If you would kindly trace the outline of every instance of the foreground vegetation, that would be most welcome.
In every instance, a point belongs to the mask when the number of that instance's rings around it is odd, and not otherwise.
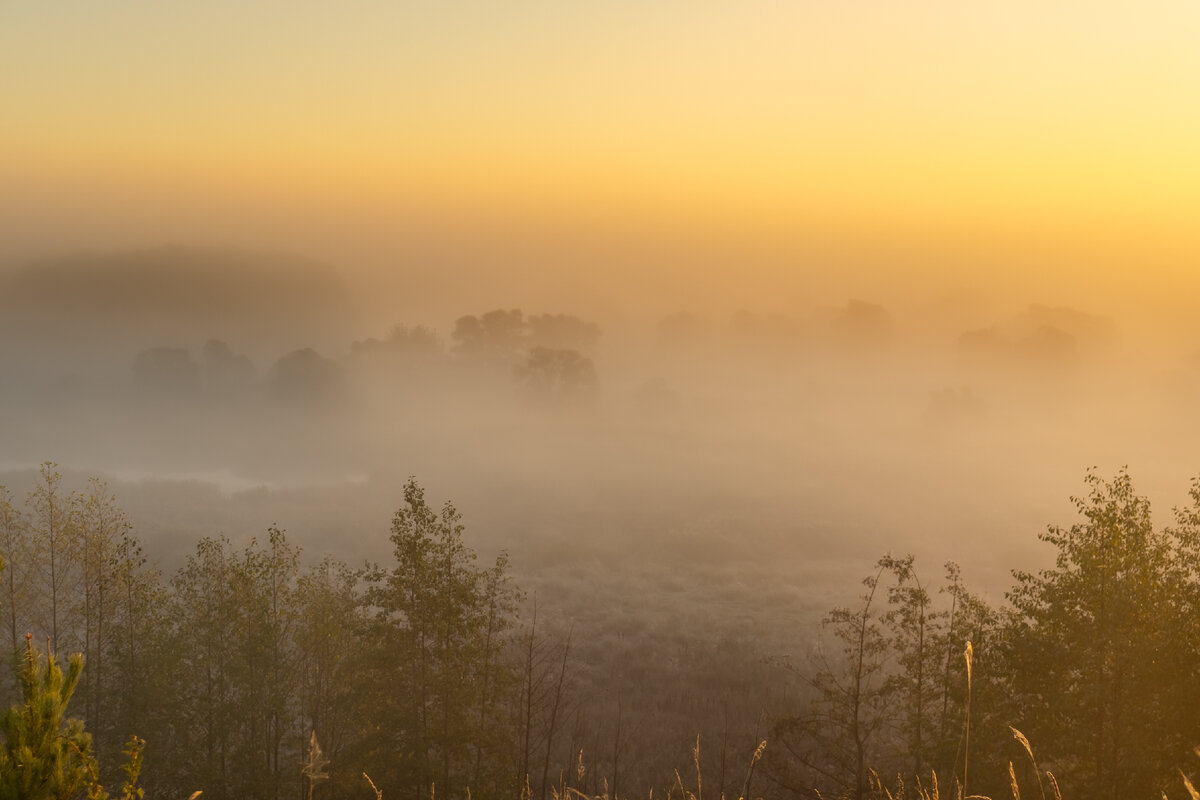
[[[576,632],[549,633],[536,605],[510,584],[505,556],[479,567],[454,506],[432,507],[413,480],[392,522],[393,562],[353,569],[329,557],[305,567],[280,528],[238,551],[225,538],[201,539],[183,567],[167,578],[148,565],[127,520],[101,481],[69,494],[50,463],[21,506],[0,488],[1,598],[15,670],[5,689],[24,698],[8,718],[2,781],[13,780],[20,717],[35,684],[59,698],[58,721],[73,690],[75,723],[53,722],[58,768],[75,776],[75,784],[40,795],[9,788],[9,797],[64,797],[129,780],[133,734],[146,740],[144,786],[150,796],[231,798],[330,797],[500,797],[767,796],[771,797],[1006,796],[1024,785],[1027,795],[1110,798],[1184,796],[1199,739],[1200,483],[1169,527],[1155,529],[1149,504],[1123,472],[1108,481],[1089,473],[1074,526],[1049,528],[1041,537],[1057,551],[1052,569],[1016,573],[1005,605],[995,607],[967,589],[956,566],[948,564],[940,587],[927,579],[912,557],[883,556],[865,579],[858,602],[828,613],[820,645],[806,656],[772,661],[776,674],[798,680],[804,691],[786,703],[750,711],[762,721],[748,733],[724,703],[677,736],[690,738],[694,778],[644,770],[628,750],[628,709],[618,700],[615,719],[589,720],[578,697],[595,688],[571,677],[583,671]],[[48,652],[80,652],[66,674],[37,654],[25,630],[46,638]],[[1034,763],[1031,739],[1044,763]]]

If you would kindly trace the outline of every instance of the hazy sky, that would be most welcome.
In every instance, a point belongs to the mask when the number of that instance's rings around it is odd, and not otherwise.
[[[312,233],[298,215],[378,224],[414,212],[588,224],[616,219],[787,235],[793,229],[847,237],[946,242],[1012,240],[1087,253],[1133,252],[1178,271],[1200,248],[1193,230],[1200,192],[1200,6],[1192,2],[863,2],[706,2],[613,0],[470,2],[37,2],[0,2],[0,212],[0,235],[25,241],[69,234],[105,241],[104,231],[137,231],[147,239],[236,237],[237,226]]]
[[[1098,366],[1090,418],[1070,406],[1008,411],[998,390],[995,438],[1012,456],[990,461],[1058,500],[1067,494],[1043,476],[1074,482],[1086,464],[1150,463],[1179,481],[1200,381],[1195,368],[1200,331],[1200,3],[1052,0],[740,0],[491,0],[290,0],[286,2],[215,0],[0,0],[0,266],[50,250],[228,244],[289,250],[343,267],[373,304],[338,331],[340,348],[401,322],[435,325],[445,338],[458,315],[503,308],[570,313],[601,323],[609,355],[632,354],[625,385],[617,357],[596,356],[607,403],[630,408],[651,368],[639,360],[662,315],[690,310],[719,320],[740,309],[798,317],[843,310],[851,297],[886,306],[901,336],[928,335],[896,370],[862,392],[904,425],[918,429],[933,391],[953,406],[964,375],[921,362],[931,352],[952,361],[960,333],[1025,320],[1030,303],[1070,306],[1114,321],[1124,349]],[[742,449],[744,462],[771,473],[759,483],[785,496],[794,472],[823,470],[802,460],[814,435],[827,437],[850,486],[877,438],[859,425],[885,412],[843,409],[836,385],[808,417],[791,413],[822,371],[799,366],[796,397],[778,394],[790,461],[774,471],[770,447]],[[878,461],[939,493],[977,453],[952,439],[945,467],[913,468],[911,452],[942,453],[903,438]],[[695,429],[775,444],[775,428],[736,427],[760,414],[750,400],[723,415],[720,395]],[[692,454],[665,439],[663,464],[708,463],[722,480],[729,442],[713,440]],[[1021,467],[1053,434],[1060,459],[1035,474]],[[32,461],[46,457],[41,429],[14,425]],[[531,476],[555,478],[558,437],[546,435],[550,454]],[[459,462],[446,457],[447,474],[474,460],[476,442],[467,436]],[[496,452],[514,451],[505,417],[496,423]],[[128,437],[100,439],[91,453],[116,453]],[[1160,389],[1159,365],[1176,369],[1173,394]],[[1120,408],[1119,382],[1146,394]],[[112,354],[126,378],[136,349]],[[241,353],[259,343],[218,330]],[[201,345],[181,335],[137,344]],[[1138,314],[1156,338],[1129,336]],[[455,411],[437,408],[448,429],[459,429]],[[263,375],[284,348],[258,356]],[[441,431],[431,428],[429,452],[442,452]],[[569,490],[595,483],[584,469]],[[51,413],[45,430],[63,429]]]

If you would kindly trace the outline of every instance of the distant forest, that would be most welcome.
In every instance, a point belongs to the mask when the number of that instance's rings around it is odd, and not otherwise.
[[[680,689],[651,682],[607,708],[589,702],[603,681],[580,657],[583,632],[545,626],[546,611],[512,584],[506,556],[479,565],[453,504],[432,504],[410,479],[391,524],[392,562],[352,567],[329,556],[307,565],[279,527],[238,551],[224,538],[202,538],[181,568],[166,576],[148,564],[128,519],[102,481],[93,479],[84,491],[67,491],[54,464],[46,463],[23,503],[0,487],[0,547],[4,638],[16,664],[0,686],[15,705],[4,722],[6,787],[37,764],[18,750],[31,713],[17,701],[37,688],[15,680],[22,670],[45,669],[45,653],[83,654],[69,711],[93,737],[65,727],[59,776],[73,767],[84,784],[120,784],[130,735],[144,739],[140,780],[151,797],[259,798],[334,797],[589,797],[882,797],[915,790],[1008,797],[1015,782],[1029,796],[1112,799],[1184,795],[1200,741],[1200,482],[1171,525],[1158,530],[1126,471],[1108,479],[1088,472],[1075,525],[1050,528],[1040,537],[1057,551],[1052,569],[1015,573],[1004,604],[995,608],[970,591],[954,563],[935,581],[910,557],[882,556],[868,573],[854,601],[828,611],[818,648],[801,660],[732,653],[751,680],[740,696],[692,685],[691,728],[666,732],[657,752],[629,753],[630,724]],[[780,699],[770,684],[790,675],[801,696]],[[94,757],[101,766],[89,779],[86,765]]]

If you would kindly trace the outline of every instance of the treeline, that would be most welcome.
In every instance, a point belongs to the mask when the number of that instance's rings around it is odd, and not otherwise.
[[[783,796],[871,797],[874,779],[930,787],[932,776],[967,793],[1007,798],[1013,780],[1049,797],[1054,782],[1068,798],[1189,797],[1179,775],[1195,776],[1200,733],[1200,482],[1193,483],[1190,506],[1176,510],[1173,524],[1156,530],[1148,500],[1135,492],[1130,476],[1124,470],[1109,482],[1089,472],[1086,496],[1071,498],[1081,519],[1069,527],[1052,526],[1039,537],[1056,548],[1054,567],[1036,572],[1016,571],[1004,604],[992,605],[965,588],[953,563],[938,587],[918,570],[913,558],[884,557],[866,579],[857,605],[834,609],[825,619],[825,645],[807,663],[790,665],[814,691],[806,712],[775,719],[765,763]]]
[[[25,630],[45,638],[50,652],[82,652],[86,663],[71,706],[92,734],[106,785],[118,783],[122,748],[134,732],[147,742],[143,785],[152,796],[187,796],[196,789],[213,798],[297,798],[313,731],[329,763],[325,797],[366,797],[365,771],[389,797],[465,796],[518,796],[528,777],[532,793],[545,797],[550,781],[548,756],[562,730],[564,643],[547,641],[531,623],[517,629],[519,593],[510,584],[505,557],[483,568],[476,564],[453,505],[431,508],[416,482],[409,482],[392,524],[393,563],[354,570],[330,558],[301,569],[299,554],[277,527],[239,551],[223,538],[203,538],[180,570],[167,577],[148,565],[127,520],[98,480],[81,493],[67,493],[53,464],[45,464],[23,507],[0,488],[5,625],[18,667],[26,651]],[[18,694],[8,673],[5,696]]]
[[[566,314],[524,314],[520,309],[497,309],[478,316],[466,314],[455,321],[449,348],[436,332],[423,326],[395,325],[384,337],[353,341],[347,355],[329,357],[311,348],[294,349],[278,358],[260,378],[252,360],[220,340],[208,340],[195,357],[187,347],[157,346],[137,352],[131,370],[137,388],[152,400],[187,399],[228,402],[246,400],[261,393],[276,401],[304,405],[336,405],[346,398],[347,384],[367,373],[411,375],[438,365],[500,372],[513,381],[524,398],[536,405],[575,405],[593,400],[599,387],[593,357],[601,332],[597,325]]]
[[[52,464],[46,464],[23,505],[0,489],[5,626],[14,654],[24,653],[26,629],[45,639],[51,651],[84,653],[86,661],[71,708],[92,733],[101,765],[113,772],[132,733],[146,740],[143,782],[152,796],[186,796],[197,789],[214,798],[295,798],[314,786],[316,797],[370,797],[363,773],[388,797],[548,797],[558,791],[625,797],[668,792],[672,781],[628,770],[629,706],[616,705],[616,720],[581,716],[574,656],[586,631],[550,636],[510,580],[506,557],[481,567],[465,541],[454,506],[432,507],[412,480],[390,529],[394,560],[355,570],[328,557],[306,568],[279,528],[239,550],[223,538],[201,540],[183,567],[167,577],[148,566],[127,520],[99,480],[80,493],[66,493]],[[727,746],[747,731],[730,729],[728,704],[709,715],[724,715],[724,733],[700,743],[695,768],[706,770],[706,792],[775,797],[880,797],[880,785],[939,786],[944,794],[1008,796],[1013,779],[1030,794],[1057,785],[1067,798],[1185,797],[1180,775],[1195,772],[1200,715],[1200,482],[1171,525],[1155,528],[1149,504],[1124,471],[1109,481],[1089,472],[1086,495],[1073,499],[1080,519],[1069,527],[1052,526],[1040,537],[1056,550],[1052,568],[1017,574],[1003,604],[992,604],[967,588],[953,563],[936,583],[909,557],[884,556],[865,579],[858,602],[827,614],[820,648],[780,668],[807,688],[801,697],[764,709],[765,754],[753,778],[743,770],[754,749]],[[695,730],[723,730],[719,720],[695,719]],[[659,753],[676,760],[675,742],[662,742]],[[600,728],[614,732],[607,742],[593,735]],[[612,753],[598,769],[596,749]],[[324,756],[313,757],[314,734]]]

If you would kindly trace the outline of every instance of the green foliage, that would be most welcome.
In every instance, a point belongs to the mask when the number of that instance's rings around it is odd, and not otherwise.
[[[1076,791],[1091,797],[1128,798],[1145,794],[1182,754],[1163,749],[1164,715],[1177,682],[1165,667],[1174,619],[1171,607],[1182,592],[1173,577],[1178,544],[1175,535],[1154,530],[1149,501],[1135,492],[1129,474],[1122,472],[1109,482],[1089,472],[1086,481],[1090,491],[1086,497],[1071,498],[1082,520],[1067,528],[1052,526],[1040,537],[1057,549],[1055,567],[1035,574],[1020,571],[1008,596],[1015,613],[1005,639],[1009,675],[1020,702],[1016,724],[1035,740],[1049,743]]]
[[[96,763],[91,751],[91,739],[80,720],[65,718],[67,705],[78,683],[83,667],[82,656],[71,656],[65,675],[50,651],[44,660],[35,652],[29,635],[20,681],[22,703],[9,709],[0,722],[4,740],[0,755],[0,800],[68,800],[88,788],[90,796],[102,796],[96,781]]]
[[[253,541],[240,553],[233,552],[225,539],[204,539],[172,581],[168,642],[178,657],[172,665],[172,720],[158,730],[175,739],[180,750],[192,753],[189,759],[173,759],[168,766],[174,783],[203,786],[206,797],[268,797],[299,785],[299,772],[285,767],[283,758],[300,744],[291,708],[297,678],[291,637],[295,615],[291,604],[299,555],[278,528],[270,528],[266,546]]]
[[[450,502],[437,511],[426,502],[423,489],[411,479],[404,488],[405,504],[394,514],[391,537],[396,561],[388,571],[376,566],[369,572],[366,604],[372,615],[367,631],[370,676],[392,690],[374,697],[361,745],[366,749],[369,769],[381,786],[396,786],[402,793],[426,796],[434,784],[442,794],[456,794],[471,785],[477,790],[497,780],[499,708],[504,687],[515,682],[511,670],[500,658],[516,598],[507,585],[506,560],[503,556],[488,570],[475,566],[475,553],[464,544],[461,516]]]
[[[341,783],[359,779],[359,775],[348,756],[357,733],[355,726],[360,718],[357,703],[363,688],[361,673],[363,659],[360,641],[364,626],[358,573],[326,556],[322,561],[300,573],[293,596],[296,617],[293,638],[297,659],[297,699],[300,722],[309,729],[312,747],[319,738],[330,764],[331,780]]]
[[[122,787],[121,800],[141,800],[144,796],[144,789],[137,785],[142,770],[145,741],[135,736],[131,736],[125,746],[124,755],[126,759],[122,766],[125,777]]]

